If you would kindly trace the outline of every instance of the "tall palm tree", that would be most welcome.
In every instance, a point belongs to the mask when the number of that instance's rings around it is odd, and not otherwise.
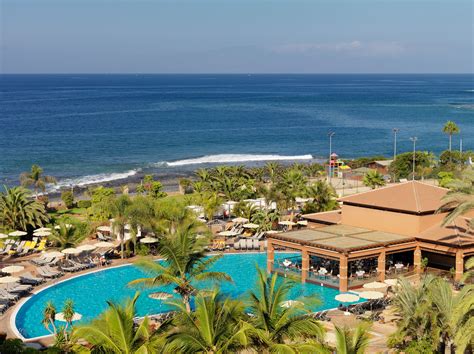
[[[134,325],[136,302],[140,294],[136,293],[133,299],[127,301],[124,305],[108,302],[108,309],[104,311],[101,315],[90,323],[76,327],[73,333],[74,339],[83,339],[93,346],[93,352],[98,352],[122,354],[125,353],[129,354],[156,353],[162,348],[163,340],[161,333],[164,328],[160,327],[159,331],[152,331],[148,317],[145,317],[138,327]]]
[[[272,229],[273,228],[273,224],[277,222],[279,219],[279,215],[277,211],[275,210],[265,209],[261,209],[257,211],[256,211],[251,218],[251,221],[259,225],[259,230],[262,231],[268,231]]]
[[[101,204],[100,208],[106,210],[109,216],[113,218],[112,227],[115,235],[120,242],[121,252],[121,258],[124,259],[125,233],[125,227],[129,222],[129,207],[132,205],[132,201],[128,195],[122,195],[118,197],[113,196],[105,199]]]
[[[177,311],[172,322],[173,327],[169,332],[166,337],[167,344],[165,348],[165,352],[194,353],[208,353],[212,354],[237,352],[242,349],[248,346],[249,342],[248,337],[246,333],[250,324],[243,322],[244,314],[244,306],[242,302],[237,300],[232,300],[216,291],[213,291],[209,294],[201,293],[196,296],[195,303],[195,310],[189,313],[183,303],[175,302],[173,304]]]
[[[336,333],[336,354],[364,354],[369,344],[369,333],[370,324],[360,324],[353,330],[347,327],[335,327]]]
[[[443,226],[450,223],[460,216],[465,214],[474,209],[474,171],[472,168],[468,168],[461,174],[461,180],[456,180],[449,184],[451,190],[442,198],[443,204],[437,211],[441,212],[450,211],[443,222]]]
[[[48,301],[44,310],[43,311],[42,325],[52,334],[56,334],[57,330],[55,323],[56,309],[52,301]]]
[[[363,184],[368,187],[372,189],[374,189],[378,187],[384,186],[386,183],[382,175],[376,170],[371,170],[367,172],[363,178]]]
[[[191,312],[190,302],[191,296],[197,293],[197,284],[207,281],[231,281],[231,278],[226,274],[207,270],[220,258],[219,256],[207,257],[206,256],[204,247],[208,244],[208,238],[196,238],[196,229],[197,225],[195,221],[187,221],[178,227],[175,232],[169,233],[163,237],[157,247],[158,252],[164,259],[164,263],[159,263],[149,259],[141,259],[134,264],[152,275],[151,277],[137,279],[129,283],[130,286],[137,286],[154,287],[166,285],[174,285],[174,291],[180,295],[183,303],[187,311]]]
[[[451,121],[447,121],[444,126],[443,129],[443,133],[447,134],[449,137],[449,151],[453,150],[452,149],[452,137],[454,134],[458,134],[460,131],[459,127],[457,126],[455,122]]]
[[[306,189],[307,179],[300,170],[296,169],[288,169],[285,173],[281,182],[279,186],[283,194],[286,201],[288,207],[291,211],[291,219],[293,219],[293,215],[296,202],[296,198],[301,196],[305,193]]]
[[[89,236],[91,230],[88,224],[84,223],[77,223],[73,224],[59,223],[59,229],[55,229],[51,235],[47,237],[56,244],[59,248],[63,249],[76,246]]]
[[[320,180],[308,187],[307,188],[305,193],[306,197],[311,198],[311,201],[306,204],[304,210],[305,213],[314,212],[320,212],[329,211],[333,210],[337,208],[337,195],[333,187],[324,180]]]
[[[266,162],[265,168],[271,182],[274,183],[275,183],[278,177],[279,172],[281,168],[281,166],[276,162],[268,162],[267,164]]]
[[[311,311],[307,306],[309,299],[302,301],[296,300],[290,307],[282,306],[288,299],[290,290],[295,283],[287,278],[281,279],[276,274],[268,275],[265,270],[257,268],[257,277],[256,290],[250,292],[249,309],[251,315],[248,321],[252,326],[248,333],[252,340],[252,347],[259,352],[272,352],[291,353],[303,351],[308,352],[325,352],[321,344],[324,337],[324,328],[319,322],[309,315]]]
[[[39,166],[35,164],[31,167],[30,172],[25,172],[20,175],[20,182],[22,186],[27,187],[33,187],[35,193],[35,197],[38,198],[38,192],[40,191],[44,192],[46,188],[47,183],[55,184],[57,181],[53,176],[43,175],[43,169]]]
[[[43,204],[30,198],[30,191],[21,187],[8,188],[5,186],[5,192],[0,194],[0,223],[5,227],[14,230],[25,230],[29,227],[43,226],[49,219]]]

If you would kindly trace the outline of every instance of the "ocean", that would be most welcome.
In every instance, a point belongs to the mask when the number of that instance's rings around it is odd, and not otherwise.
[[[117,180],[144,173],[157,173],[161,176],[172,175],[202,167],[225,163],[257,164],[267,160],[302,161],[319,160],[329,154],[328,131],[334,131],[333,149],[342,159],[375,154],[391,156],[393,152],[393,128],[399,128],[398,152],[411,151],[412,144],[408,137],[418,136],[417,148],[438,153],[448,147],[448,138],[440,131],[447,120],[454,120],[461,127],[461,135],[454,138],[453,145],[457,150],[461,136],[464,150],[474,149],[474,75],[290,75],[79,75],[0,75],[0,182],[9,185],[17,184],[19,174],[35,163],[41,165],[47,174],[57,176],[59,183],[57,187]]]

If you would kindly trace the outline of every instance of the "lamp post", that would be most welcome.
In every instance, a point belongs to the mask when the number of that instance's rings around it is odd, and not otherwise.
[[[328,133],[329,141],[329,164],[328,168],[329,172],[329,176],[328,181],[329,179],[329,184],[331,184],[332,178],[332,167],[331,163],[332,147],[332,138],[335,134],[336,133],[331,131]]]
[[[415,164],[416,158],[415,160],[416,154],[416,141],[419,139],[416,136],[414,137],[410,137],[410,139],[413,143],[413,161],[412,166],[413,164],[412,176],[412,180],[416,179],[415,178]]]
[[[399,128],[393,128],[392,130],[394,134],[394,143],[393,160],[397,159],[396,158],[397,148],[397,133],[399,132]]]

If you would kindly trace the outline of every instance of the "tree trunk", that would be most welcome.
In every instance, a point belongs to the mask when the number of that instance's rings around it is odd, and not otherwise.
[[[122,232],[121,237],[120,243],[121,249],[121,259],[124,259],[124,235]]]
[[[449,150],[451,153],[452,147],[452,134],[449,134]]]
[[[183,302],[185,305],[186,311],[187,313],[191,313],[190,300],[189,295],[183,295]]]

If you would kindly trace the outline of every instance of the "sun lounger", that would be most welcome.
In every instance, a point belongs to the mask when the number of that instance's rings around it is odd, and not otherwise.
[[[0,287],[0,297],[6,300],[12,301],[16,301],[19,299],[19,295],[10,293],[4,289],[1,289]]]
[[[238,240],[234,242],[234,249],[236,250],[240,250],[240,243],[239,241],[241,240]]]
[[[259,240],[258,239],[254,239],[252,240],[253,242],[253,249],[256,250],[260,250]]]
[[[31,285],[21,284],[8,284],[5,289],[8,293],[12,294],[16,294],[20,295],[28,292],[32,290],[32,286]]]
[[[21,282],[21,283],[25,284],[36,285],[43,283],[45,280],[44,278],[38,277],[33,276],[30,272],[26,272],[20,276]]]
[[[0,253],[1,254],[8,254],[11,250],[13,246],[12,244],[8,244],[3,251],[3,252]]]
[[[53,269],[51,269],[46,266],[43,266],[38,268],[38,273],[42,276],[48,278],[54,278],[58,277],[62,275],[62,273]]]
[[[9,306],[6,304],[0,304],[0,313],[2,314],[7,310]]]

